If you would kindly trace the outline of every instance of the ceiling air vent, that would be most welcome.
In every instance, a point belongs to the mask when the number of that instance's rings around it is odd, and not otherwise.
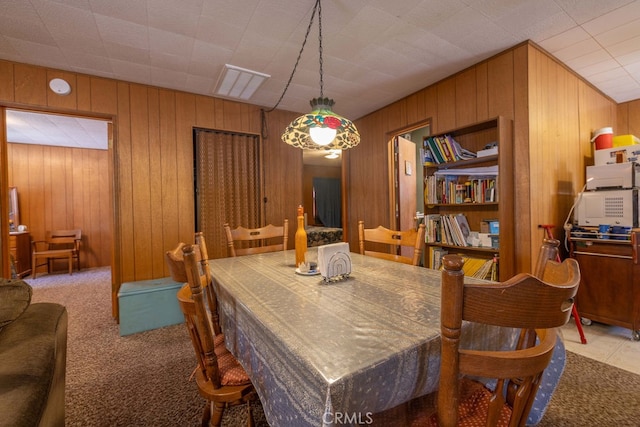
[[[226,64],[216,86],[215,94],[222,97],[244,100],[248,100],[260,86],[270,75],[265,74],[235,66]]]

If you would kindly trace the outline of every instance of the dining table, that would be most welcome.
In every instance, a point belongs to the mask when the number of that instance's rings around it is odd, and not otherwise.
[[[327,282],[318,274],[302,273],[294,267],[295,251],[289,250],[245,256],[209,260],[214,288],[217,294],[220,319],[227,347],[245,368],[255,387],[270,426],[314,426],[367,425],[375,421],[376,414],[437,390],[440,365],[440,294],[441,272],[349,252],[352,273],[344,280]],[[495,349],[514,348],[518,331],[464,322],[462,330],[461,345]],[[543,382],[543,387],[531,412],[534,423],[541,417],[564,367],[564,346],[559,345]],[[471,282],[486,282],[480,279],[465,278]]]

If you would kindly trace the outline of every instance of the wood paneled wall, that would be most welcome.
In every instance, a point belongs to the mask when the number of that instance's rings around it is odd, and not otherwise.
[[[57,112],[112,119],[114,126],[114,144],[109,153],[109,164],[113,185],[113,263],[113,307],[117,307],[116,295],[121,283],[167,276],[168,271],[164,262],[164,252],[182,241],[193,241],[194,217],[192,130],[197,127],[262,134],[264,175],[265,222],[281,223],[283,215],[293,218],[302,197],[302,152],[281,142],[280,131],[299,114],[277,110],[266,115],[266,124],[262,127],[260,107],[159,88],[0,60],[0,106]],[[73,88],[71,94],[65,97],[57,95],[48,89],[48,81],[56,77],[65,78]],[[8,186],[7,180],[0,175],[0,187]]]
[[[619,104],[617,107],[617,120],[616,127],[614,127],[614,133],[617,135],[627,135],[629,134],[634,135],[640,138],[640,99]]]
[[[27,225],[33,240],[44,240],[46,230],[55,230],[80,228],[83,233],[80,259],[82,268],[105,266],[111,265],[112,243],[112,200],[110,192],[109,158],[108,151],[23,144],[8,144],[8,185],[17,187],[19,195],[20,213],[21,223]]]
[[[533,43],[525,42],[355,121],[363,141],[351,151],[348,164],[349,182],[349,213],[352,223],[362,218],[366,223],[390,225],[390,214],[387,205],[388,186],[387,143],[391,136],[423,120],[431,119],[433,134],[501,115],[514,123],[514,176],[500,179],[514,179],[515,197],[514,203],[518,234],[515,238],[515,271],[532,271],[543,235],[539,224],[555,224],[557,237],[563,237],[562,226],[575,197],[584,184],[584,170],[591,160],[590,131],[616,123],[616,104],[584,81]],[[357,244],[356,228],[352,227],[349,234],[351,247]]]
[[[563,225],[578,194],[584,187],[586,166],[593,165],[593,145],[590,141],[592,131],[607,126],[613,126],[616,122],[616,103],[588,84],[559,62],[538,48],[529,45],[529,162],[530,166],[529,183],[530,198],[529,202],[532,262],[535,262],[543,232],[537,225],[546,224],[555,225],[554,235],[562,241],[564,237]]]

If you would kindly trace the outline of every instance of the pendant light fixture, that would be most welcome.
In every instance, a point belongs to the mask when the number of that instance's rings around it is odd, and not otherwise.
[[[319,58],[320,90],[320,97],[312,99],[310,103],[312,111],[293,120],[287,127],[282,135],[282,139],[285,143],[301,149],[320,150],[333,150],[338,149],[343,150],[356,146],[360,141],[360,136],[354,124],[348,119],[337,114],[332,111],[334,100],[324,97],[323,86],[322,13],[321,0],[316,0],[305,38],[293,71],[285,89],[285,93],[294,74],[299,60],[307,40],[308,35],[317,10],[318,16]]]

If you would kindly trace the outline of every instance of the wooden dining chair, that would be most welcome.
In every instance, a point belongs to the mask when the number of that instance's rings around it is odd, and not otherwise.
[[[282,226],[275,226],[271,224],[264,227],[251,229],[240,226],[232,230],[228,223],[223,224],[225,232],[229,255],[233,257],[237,256],[287,250],[288,240],[288,219],[284,219]]]
[[[398,425],[397,420],[402,417],[402,425],[435,427],[474,426],[524,426],[538,390],[543,372],[550,362],[555,346],[559,328],[569,320],[580,280],[579,266],[573,258],[560,263],[550,260],[546,262],[540,279],[530,274],[519,274],[504,282],[473,284],[464,282],[463,259],[458,255],[446,255],[443,259],[444,266],[441,285],[441,360],[439,386],[436,399],[433,395],[424,396],[374,416],[376,425]],[[514,350],[460,348],[461,329],[463,321],[520,329],[522,333]],[[496,387],[492,389],[470,377],[496,381]]]
[[[413,229],[401,231],[392,230],[381,226],[371,229],[364,228],[364,221],[360,220],[358,224],[359,245],[361,254],[390,260],[416,266],[420,264],[425,244],[425,225],[421,223],[417,230]],[[366,242],[390,245],[390,252],[384,252],[365,249]],[[402,255],[398,253],[401,247],[408,247],[413,248],[413,255],[410,257]]]
[[[246,372],[233,355],[226,349],[224,334],[221,333],[217,314],[217,299],[211,281],[207,258],[202,256],[200,247],[196,245],[184,245],[182,249],[184,262],[188,283],[178,291],[177,296],[195,352],[198,364],[194,374],[200,395],[208,401],[202,416],[202,425],[219,426],[226,408],[232,405],[247,404],[247,426],[253,426],[250,402],[256,398],[255,390]]]
[[[36,279],[36,269],[43,265],[47,265],[47,272],[51,272],[52,264],[56,259],[67,259],[69,274],[72,274],[74,259],[78,272],[80,269],[80,244],[82,240],[82,233],[80,229],[73,229],[71,230],[53,230],[45,232],[45,240],[32,240],[32,278]]]

